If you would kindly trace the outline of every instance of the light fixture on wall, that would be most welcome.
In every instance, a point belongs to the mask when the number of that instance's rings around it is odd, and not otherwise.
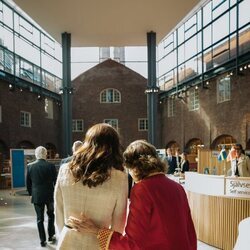
[[[9,84],[9,89],[10,91],[14,91],[15,88],[13,84]]]

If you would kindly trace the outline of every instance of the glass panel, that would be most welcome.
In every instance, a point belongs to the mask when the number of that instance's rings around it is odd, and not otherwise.
[[[205,51],[204,52],[204,71],[206,71],[212,68],[213,67],[212,58],[212,51],[213,50],[209,49]]]
[[[213,26],[213,43],[215,43],[221,39],[229,34],[229,14],[227,13],[221,17],[212,24]]]
[[[42,33],[41,40],[41,48],[49,54],[53,56],[55,56],[55,41],[54,41],[50,38],[47,36],[43,34]]]
[[[62,66],[60,62],[54,60],[54,59],[47,55],[42,53],[41,56],[42,54],[42,63],[41,67],[46,70],[57,76],[61,76],[62,72]]]
[[[35,47],[28,43],[24,40],[22,38],[16,37],[15,38],[15,50],[16,54],[17,54],[31,62],[39,66],[40,64],[40,54],[39,50]],[[29,53],[26,52],[28,51]]]
[[[12,74],[14,74],[14,64],[13,53],[6,50],[4,52],[4,70]]]
[[[202,26],[202,21],[201,23],[202,18],[201,13],[202,13],[200,9],[197,14],[197,31],[201,30]]]
[[[232,58],[236,57],[236,35],[235,33],[232,37],[231,35],[230,42],[230,58]]]
[[[239,5],[239,28],[243,26],[249,22],[250,22],[250,16],[249,12],[250,8],[250,1],[248,0],[244,0],[246,1],[242,1]]]
[[[185,54],[184,45],[180,45],[182,46],[178,47],[178,64],[180,64],[184,62],[185,58]]]
[[[229,2],[226,0],[214,0],[213,3],[213,11],[212,16],[213,14],[213,19],[214,19],[224,12],[229,8]],[[218,4],[222,3],[221,4],[221,5]]]
[[[185,79],[188,79],[194,77],[196,74],[197,76],[197,58],[195,58],[197,57],[193,58],[187,62],[185,64]]]
[[[236,14],[236,8],[233,8],[230,12],[230,32],[234,32],[236,29],[236,17],[237,19]]]
[[[184,25],[181,25],[178,29],[178,45],[184,42]]]
[[[250,50],[250,26],[248,26],[246,27],[240,31],[239,40],[239,54],[243,54],[249,52]]]
[[[13,33],[10,31],[1,26],[0,27],[0,45],[2,45],[6,48],[7,48],[12,51],[13,51]]]
[[[185,28],[185,39],[187,39],[192,36],[192,35],[196,33],[197,29],[196,28],[196,14],[193,16],[187,21],[186,22],[184,26]]]
[[[196,53],[197,55],[197,37],[195,36],[193,37],[187,41],[185,43],[185,60],[186,60],[195,55]]]
[[[212,37],[211,32],[211,25],[208,26],[208,27],[204,29],[203,34],[204,39],[203,44],[205,50],[207,47],[211,46],[212,41],[211,38]]]
[[[230,40],[226,39],[225,40],[216,45],[217,46],[213,48],[213,61],[214,67],[215,67],[229,60],[229,41]]]
[[[212,14],[211,5],[211,0],[207,5],[203,7],[203,27],[207,25],[207,24],[211,22],[211,12]]]
[[[230,0],[230,6],[234,5],[237,1],[238,0]]]
[[[25,38],[22,39],[26,39],[31,42],[37,46],[40,46],[40,35],[39,30],[32,25],[24,19],[22,17],[18,17],[16,27],[16,31]],[[16,21],[16,18],[15,19]]]
[[[202,36],[201,32],[199,32],[196,37],[197,41],[197,53],[201,52],[202,50],[202,39],[201,34]]]
[[[198,69],[197,73],[199,74],[202,74],[202,56],[200,53],[197,58],[197,71]]]
[[[13,20],[12,11],[7,5],[3,4],[3,21],[8,27],[13,28]]]

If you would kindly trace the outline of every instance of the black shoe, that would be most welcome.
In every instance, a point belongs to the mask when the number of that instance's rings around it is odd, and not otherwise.
[[[56,242],[56,238],[55,235],[53,236],[48,238],[48,242],[52,244]]]
[[[45,242],[41,242],[41,247],[46,247],[47,244],[46,241]]]

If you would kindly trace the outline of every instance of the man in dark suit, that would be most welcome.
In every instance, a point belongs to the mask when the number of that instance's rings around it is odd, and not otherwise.
[[[63,158],[60,163],[60,166],[65,163],[66,163],[70,162],[73,158],[73,156],[76,152],[83,144],[83,142],[81,141],[76,141],[73,143],[72,150],[73,155],[66,158]]]
[[[168,164],[168,167],[167,174],[174,174],[176,167],[177,169],[177,164],[176,157],[172,155],[172,153],[171,148],[167,148],[166,151],[166,160]]]
[[[48,242],[54,243],[56,239],[55,237],[54,214],[54,201],[53,197],[54,191],[54,186],[56,182],[57,174],[56,169],[54,165],[46,161],[47,153],[46,148],[40,146],[35,149],[35,153],[36,161],[28,164],[27,169],[26,183],[28,192],[31,197],[31,201],[34,205],[37,217],[37,225],[40,239],[40,243],[42,247],[46,247],[46,236],[44,226],[44,211],[46,206],[47,210],[48,220]]]

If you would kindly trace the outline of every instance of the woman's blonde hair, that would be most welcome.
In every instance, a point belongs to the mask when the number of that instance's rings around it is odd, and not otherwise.
[[[110,171],[112,167],[119,170],[123,171],[124,169],[122,165],[123,161],[120,142],[119,136],[116,130],[111,126],[105,123],[101,123],[93,126],[87,131],[84,141],[83,145],[76,153],[70,163],[70,168],[74,178],[75,182],[82,181],[83,185],[87,185],[90,187],[94,187],[100,185],[110,177]]]
[[[144,140],[137,140],[133,142],[126,148],[126,149],[123,155],[124,157],[124,162],[125,166],[129,169],[134,169],[138,170],[135,173],[137,180],[141,180],[148,176],[149,174],[157,172],[166,172],[167,167],[165,163],[161,160],[157,153],[156,148],[151,144]]]

